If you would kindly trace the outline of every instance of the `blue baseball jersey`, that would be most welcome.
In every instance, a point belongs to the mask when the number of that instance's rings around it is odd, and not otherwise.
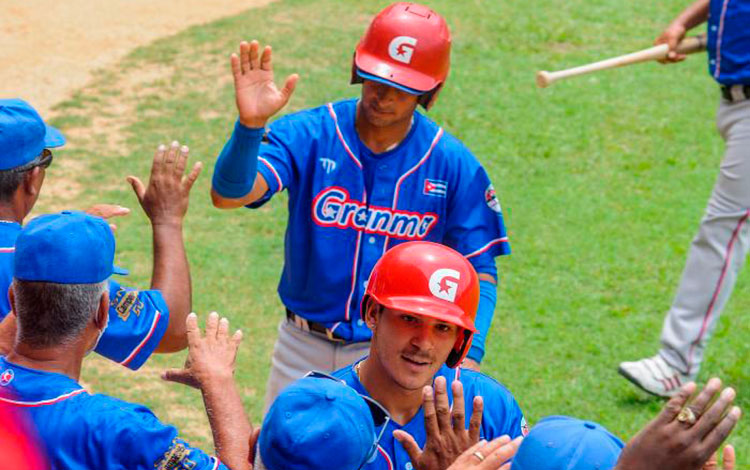
[[[169,312],[167,304],[159,291],[155,290],[139,291],[124,287],[110,278],[109,283],[110,306],[108,323],[94,351],[133,370],[140,368],[151,355],[163,337],[169,322]],[[15,241],[22,228],[18,223],[0,222],[0,290],[3,294],[0,304],[0,322],[11,311],[7,293],[13,278],[13,258]]]
[[[90,394],[73,379],[61,374],[31,369],[11,363],[0,356],[0,400],[8,405],[25,409],[37,432],[52,470],[139,470],[206,470],[227,469],[217,458],[208,455],[179,438],[176,428],[161,423],[147,407],[99,394]]]
[[[356,100],[346,100],[282,117],[271,124],[260,148],[258,170],[270,187],[267,193],[249,208],[259,207],[284,188],[288,191],[288,223],[285,240],[285,262],[278,291],[285,306],[302,317],[322,323],[348,341],[367,341],[372,335],[360,317],[360,303],[372,268],[386,250],[400,243],[413,240],[426,240],[445,244],[467,256],[476,266],[494,266],[493,257],[510,253],[500,204],[486,171],[463,144],[419,112],[415,112],[410,132],[396,148],[380,154],[373,153],[361,142],[355,128]]]
[[[720,83],[725,85],[742,84],[750,85],[750,0],[711,0],[710,5],[708,23],[708,38],[707,47],[709,59],[709,70],[712,76]]]
[[[512,394],[501,384],[487,375],[467,369],[451,369],[444,365],[434,377],[444,377],[449,385],[457,378],[462,383],[466,408],[465,412],[467,428],[471,414],[474,396],[482,396],[484,403],[484,409],[479,438],[490,440],[505,435],[514,438],[528,433],[528,427],[521,409]],[[421,407],[418,412],[409,422],[402,425],[391,420],[380,441],[377,455],[374,461],[367,466],[368,470],[412,470],[412,465],[408,455],[401,445],[393,436],[393,431],[401,429],[412,435],[420,448],[424,447],[426,440],[423,409]],[[340,378],[362,395],[370,395],[361,383],[354,369],[356,363],[332,373],[335,377]],[[449,386],[448,390],[449,402],[453,403],[453,397]],[[380,428],[375,433],[379,434]]]

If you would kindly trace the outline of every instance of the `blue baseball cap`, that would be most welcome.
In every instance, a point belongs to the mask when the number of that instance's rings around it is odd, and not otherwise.
[[[370,456],[376,438],[375,427],[369,407],[356,391],[341,381],[315,377],[306,377],[295,382],[284,389],[273,403],[263,422],[258,443],[262,463],[269,470],[306,470],[332,467],[334,460],[337,470],[357,470],[364,465]]]
[[[43,215],[35,218],[24,227],[16,240],[14,262],[14,277],[20,280],[66,284],[92,284],[101,282],[107,279],[113,274],[127,274],[127,271],[113,265],[115,249],[115,240],[109,225],[104,219],[76,211],[64,211],[58,214]]]
[[[551,416],[543,419],[536,424],[522,442],[512,462],[511,470],[610,470],[615,467],[624,443],[599,424],[564,416]]]
[[[45,123],[35,109],[26,102],[20,99],[1,99],[0,104],[0,171],[7,170],[25,165],[41,155],[44,149],[59,147],[65,144],[65,138],[59,130]]]

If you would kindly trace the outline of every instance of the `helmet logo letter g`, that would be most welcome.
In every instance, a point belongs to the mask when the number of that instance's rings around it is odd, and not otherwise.
[[[415,47],[417,43],[417,39],[409,36],[397,36],[389,43],[389,54],[392,59],[406,64],[410,64]]]
[[[429,282],[430,291],[435,297],[455,303],[455,299],[460,278],[460,274],[458,271],[451,269],[446,268],[436,270],[431,276]]]

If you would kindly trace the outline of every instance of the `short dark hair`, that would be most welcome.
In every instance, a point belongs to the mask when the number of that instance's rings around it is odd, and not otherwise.
[[[9,170],[0,171],[0,203],[9,203],[23,180],[28,170],[26,171],[17,171],[14,169]]]
[[[18,339],[25,344],[36,347],[46,347],[59,345],[76,338],[83,330],[97,309],[101,296],[108,288],[108,281],[92,284],[63,284],[44,282],[23,281],[14,278],[13,285],[15,300],[15,312],[18,324]]]

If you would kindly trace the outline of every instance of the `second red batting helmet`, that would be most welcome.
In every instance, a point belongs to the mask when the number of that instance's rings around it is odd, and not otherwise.
[[[406,242],[398,245],[386,252],[373,268],[362,302],[362,314],[365,314],[367,302],[371,300],[387,308],[429,317],[459,326],[459,333],[452,351],[445,362],[450,367],[455,367],[461,363],[469,349],[473,335],[477,331],[474,324],[479,298],[479,284],[478,275],[468,260],[455,250],[440,244],[429,242]]]
[[[352,70],[352,83],[359,83],[366,79],[378,81],[410,93],[424,96],[419,103],[428,109],[448,75],[450,67],[450,57],[451,35],[447,24],[441,16],[426,6],[414,3],[399,2],[391,5],[379,13],[373,20],[356,48]]]

